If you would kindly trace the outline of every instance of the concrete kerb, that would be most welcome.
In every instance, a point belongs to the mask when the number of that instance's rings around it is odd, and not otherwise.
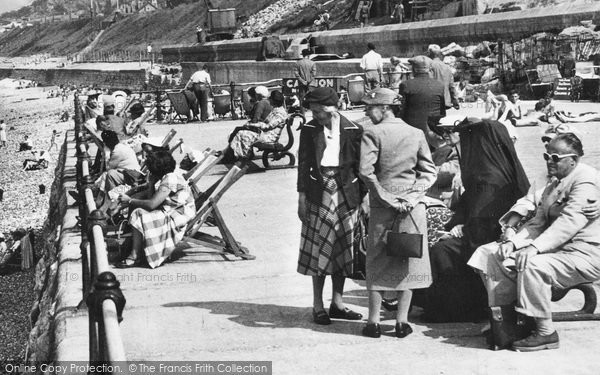
[[[78,304],[83,300],[82,285],[81,234],[77,224],[78,207],[72,205],[73,200],[67,196],[67,190],[75,190],[75,166],[76,162],[74,137],[70,137],[65,149],[67,153],[62,175],[63,184],[61,190],[61,199],[64,203],[60,210],[63,217],[60,238],[58,248],[58,269],[56,277],[58,284],[55,297],[54,346],[54,359],[57,363],[73,361],[87,361],[89,357],[88,314],[86,309],[77,309]]]

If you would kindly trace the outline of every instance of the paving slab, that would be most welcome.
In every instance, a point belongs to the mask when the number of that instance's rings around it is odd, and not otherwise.
[[[386,334],[380,339],[364,338],[360,333],[364,322],[335,321],[331,326],[316,326],[311,319],[312,294],[311,279],[296,273],[300,228],[297,216],[296,169],[283,169],[245,175],[219,202],[220,209],[234,236],[257,258],[251,261],[227,261],[200,248],[180,248],[174,260],[154,270],[144,268],[114,269],[128,302],[121,325],[127,357],[130,361],[159,360],[163,361],[254,360],[273,361],[273,374],[324,373],[345,374],[600,374],[600,324],[596,322],[560,322],[557,326],[561,339],[561,349],[531,353],[487,350],[481,331],[484,325],[474,323],[432,324],[419,321],[419,308],[410,314],[415,332],[404,340],[393,337],[394,315],[382,311],[382,324]],[[149,125],[151,135],[160,137],[173,127],[189,147],[222,149],[231,130],[244,121],[217,121],[180,125]],[[545,128],[519,128],[518,153],[530,178],[542,184],[545,173],[540,136]],[[574,125],[582,134],[585,153],[584,161],[595,166],[600,165],[599,122]],[[363,284],[348,280],[346,284],[345,304],[366,316],[368,309],[368,298]],[[558,102],[557,108],[575,112],[600,110],[599,104]],[[582,298],[575,293],[555,306],[558,311],[578,308]],[[363,115],[360,109],[343,113],[354,120]],[[481,113],[482,108],[473,106],[463,109],[471,114]],[[331,292],[329,279],[324,293],[327,306]],[[209,182],[217,178],[222,171],[205,178]]]

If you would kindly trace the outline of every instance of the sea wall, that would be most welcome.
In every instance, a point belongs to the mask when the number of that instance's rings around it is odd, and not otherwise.
[[[565,5],[536,9],[422,21],[360,28],[315,32],[311,34],[317,46],[321,47],[321,52],[339,54],[350,53],[357,57],[367,52],[366,45],[369,41],[375,44],[379,52],[386,57],[399,56],[407,57],[424,53],[430,43],[445,45],[453,42],[461,44],[474,44],[484,41],[513,41],[525,38],[539,32],[558,32],[567,27],[578,25],[584,20],[593,20],[596,25],[600,20],[600,2],[583,6]],[[227,41],[211,42],[194,46],[175,45],[162,48],[163,62],[208,62],[238,60],[255,60],[260,46],[260,37]],[[296,38],[304,38],[310,34],[281,35],[280,38],[285,44]]]
[[[0,79],[6,78],[34,80],[43,85],[55,85],[64,84],[68,82],[77,85],[95,85],[99,87],[113,89],[119,89],[142,90],[147,88],[145,69],[126,70],[104,69],[81,69],[71,68],[67,69],[63,68],[39,69],[14,68],[12,69],[0,69]]]
[[[82,299],[82,274],[80,246],[81,242],[81,234],[77,224],[78,206],[68,205],[66,191],[75,189],[76,166],[74,132],[69,131],[62,148],[55,172],[55,179],[52,185],[48,215],[44,228],[43,255],[36,266],[35,285],[35,300],[30,317],[32,328],[29,337],[27,355],[27,364],[38,364],[42,362],[81,361],[88,361],[88,320],[86,307],[78,308]]]

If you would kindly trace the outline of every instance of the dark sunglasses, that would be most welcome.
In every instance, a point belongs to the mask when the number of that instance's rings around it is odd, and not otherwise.
[[[543,154],[544,160],[549,161],[547,160],[552,160],[552,162],[557,163],[562,159],[568,157],[574,156],[578,156],[577,154],[573,153],[566,154],[560,155],[555,153],[551,154],[544,152]]]

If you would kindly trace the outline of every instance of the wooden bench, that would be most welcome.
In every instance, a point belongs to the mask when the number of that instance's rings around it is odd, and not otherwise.
[[[582,292],[584,297],[584,304],[580,310],[564,312],[554,312],[552,317],[554,321],[571,321],[594,320],[600,320],[600,313],[594,313],[597,306],[597,295],[593,285],[593,283],[582,283],[566,289],[552,289],[552,301],[555,302],[560,300],[566,296],[570,290],[578,290]]]
[[[300,113],[295,113],[290,115],[286,122],[285,129],[287,136],[287,142],[284,144],[280,142],[281,135],[277,141],[271,143],[259,142],[255,143],[253,146],[258,152],[262,152],[262,163],[266,169],[279,168],[284,168],[293,167],[295,164],[295,156],[289,151],[292,147],[294,143],[293,127],[296,120],[300,121],[298,128],[302,126],[306,121],[305,117]],[[287,156],[289,159],[288,165],[276,166],[271,165],[272,161],[278,161]]]

